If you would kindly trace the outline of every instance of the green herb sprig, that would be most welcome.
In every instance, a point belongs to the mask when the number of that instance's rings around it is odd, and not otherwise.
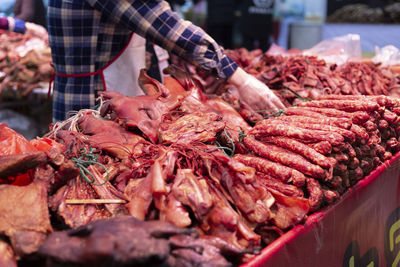
[[[222,150],[226,156],[227,155],[229,157],[233,157],[235,153],[235,146],[234,142],[226,131],[226,129],[224,129],[224,133],[228,139],[232,146],[232,148],[223,146],[216,141],[215,140],[215,145],[217,145],[217,148]],[[226,152],[227,150],[229,153],[229,154]]]
[[[81,155],[79,158],[73,157],[71,159],[74,163],[76,167],[80,170],[80,174],[83,179],[87,182],[94,185],[99,186],[101,186],[105,184],[109,181],[109,174],[107,168],[102,164],[97,161],[98,159],[98,155],[94,154],[95,150],[95,149],[90,146],[89,147],[89,151],[85,148],[81,148],[80,151]],[[106,172],[106,178],[104,182],[102,183],[95,183],[95,179],[94,176],[87,168],[93,164],[98,165],[103,168]]]

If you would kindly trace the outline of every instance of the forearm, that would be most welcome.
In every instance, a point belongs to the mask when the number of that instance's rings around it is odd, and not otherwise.
[[[117,22],[125,25],[130,29],[148,40],[181,57],[206,69],[216,71],[221,78],[229,78],[237,68],[237,64],[223,53],[223,49],[207,34],[200,28],[191,23],[180,18],[179,15],[171,10],[167,2],[159,0],[136,1],[134,0],[114,0],[114,7],[110,8],[110,4],[105,0],[87,0],[95,8],[107,14]],[[121,10],[121,6],[127,7],[129,5],[130,7]]]

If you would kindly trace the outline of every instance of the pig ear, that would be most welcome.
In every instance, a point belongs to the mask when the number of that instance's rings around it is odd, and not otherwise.
[[[166,74],[169,74],[177,80],[180,84],[186,91],[190,91],[193,89],[198,87],[197,83],[194,82],[192,78],[188,72],[180,68],[175,65],[170,65],[162,71]]]
[[[112,111],[111,104],[109,101],[107,101],[103,103],[100,109],[100,115],[103,117],[107,115],[108,113]]]
[[[168,88],[158,81],[157,80],[150,77],[146,74],[146,69],[141,69],[138,81],[139,85],[146,95],[156,95],[160,94],[162,97],[166,97],[170,95],[170,92]]]

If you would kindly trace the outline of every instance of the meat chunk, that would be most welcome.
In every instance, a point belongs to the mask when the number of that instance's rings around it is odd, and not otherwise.
[[[48,259],[50,263],[62,263],[66,266],[114,266],[175,266],[185,263],[195,264],[199,266],[211,265],[216,266],[230,266],[226,257],[242,255],[246,251],[235,247],[218,238],[213,237],[198,239],[198,234],[194,229],[186,228],[177,228],[168,223],[160,221],[141,221],[129,216],[110,219],[102,219],[78,228],[51,234],[40,248],[40,255]]]
[[[144,146],[148,143],[140,136],[126,130],[117,123],[113,121],[100,119],[88,113],[79,118],[78,123],[82,133],[86,135],[87,142],[93,147],[104,150],[121,159],[127,158],[131,155],[140,155]]]
[[[216,134],[224,129],[225,125],[220,116],[214,113],[192,113],[183,116],[173,121],[167,121],[163,122],[160,126],[160,136],[161,142],[170,143],[177,143],[190,144],[194,142],[210,142],[216,140]]]
[[[52,232],[47,204],[47,197],[46,184],[40,181],[36,181],[26,186],[0,185],[0,233],[9,237],[13,248],[18,257],[33,253],[39,248],[47,233]]]
[[[158,139],[158,128],[162,118],[162,116],[178,106],[183,96],[173,96],[166,98],[164,98],[159,95],[146,95],[134,97],[128,97],[116,92],[109,91],[105,92],[101,92],[101,96],[104,98],[105,102],[101,110],[101,114],[104,116],[110,112],[116,120],[118,122],[125,125],[127,129],[131,128],[140,130],[152,143],[156,143]]]

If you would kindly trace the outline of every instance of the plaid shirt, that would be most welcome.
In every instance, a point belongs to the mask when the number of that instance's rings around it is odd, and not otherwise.
[[[224,54],[222,48],[218,46],[216,42],[200,28],[187,21],[183,20],[174,12],[170,8],[167,2],[159,0],[49,0],[48,9],[48,23],[49,39],[55,71],[62,74],[80,74],[93,72],[103,67],[121,51],[128,42],[132,32],[140,35],[171,52],[206,69],[215,70],[219,76],[225,78],[231,76],[237,67],[236,63]],[[103,90],[101,77],[97,74],[92,76],[73,78],[56,76],[54,82],[53,109],[53,121],[65,120],[67,111],[94,107],[97,92]]]

